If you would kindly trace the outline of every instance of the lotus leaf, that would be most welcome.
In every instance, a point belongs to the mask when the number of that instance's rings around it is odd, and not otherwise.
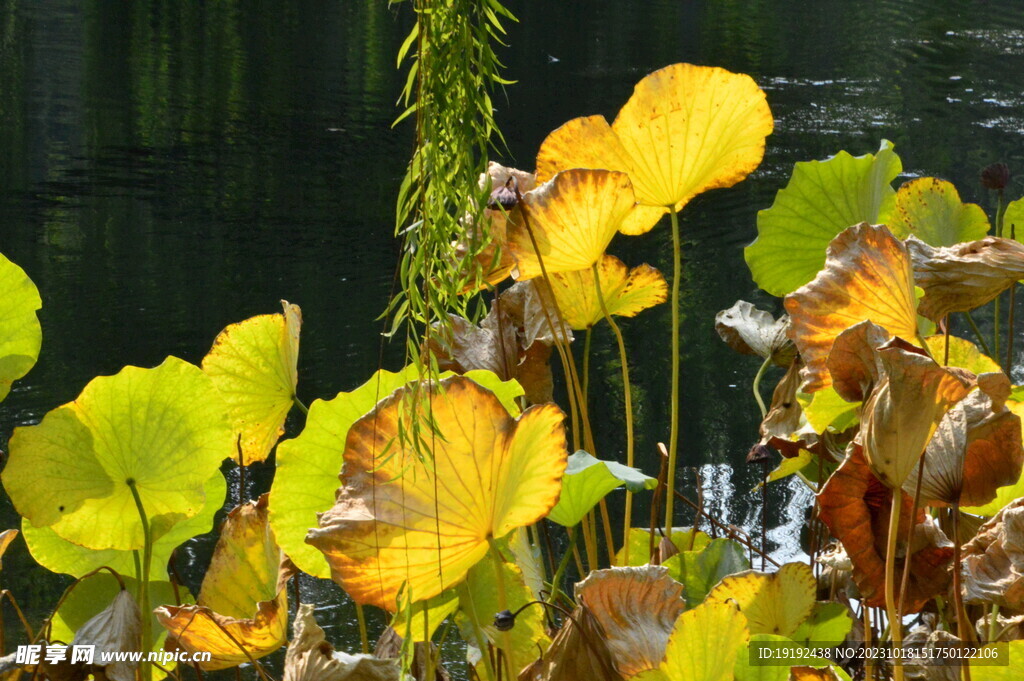
[[[456,618],[463,639],[478,651],[486,650],[488,645],[501,650],[511,669],[512,677],[505,675],[500,678],[516,678],[522,669],[537,659],[540,651],[548,648],[550,640],[545,631],[544,613],[540,607],[533,606],[525,609],[515,617],[515,626],[507,633],[510,649],[505,648],[506,635],[494,627],[494,614],[506,608],[513,611],[535,600],[534,594],[526,584],[523,572],[516,564],[501,561],[502,581],[498,583],[494,561],[486,559],[470,569],[466,581],[456,589],[459,595],[459,609]],[[476,662],[476,672],[481,681],[490,681],[487,665],[479,660],[470,660]],[[505,608],[500,606],[499,598],[502,583],[505,591]]]
[[[454,377],[422,387],[417,395],[401,388],[353,425],[347,435],[342,483],[334,507],[319,517],[319,528],[310,531],[306,540],[325,553],[334,577],[357,602],[373,604],[394,611],[399,588],[406,582],[415,600],[427,599],[460,582],[487,551],[489,538],[502,538],[515,528],[531,524],[548,513],[557,501],[567,457],[562,412],[554,405],[533,406],[514,421],[496,396],[468,378]],[[400,441],[399,427],[408,432],[420,409],[430,414],[437,431],[429,441],[429,454],[422,461],[415,449]]]
[[[418,643],[430,640],[436,630],[448,616],[455,612],[459,605],[459,597],[454,589],[449,589],[432,598],[411,603],[400,594],[398,599],[401,604],[389,625],[400,637]]]
[[[111,574],[103,572],[85,578],[74,587],[54,614],[49,640],[70,642],[77,639],[78,634],[94,619],[94,626],[90,627],[94,631],[106,616],[101,617],[106,610],[109,616],[110,607],[122,592],[121,586]],[[149,602],[169,602],[180,596],[185,603],[192,603],[192,598],[187,589],[179,587],[177,593],[170,581],[149,581]],[[150,614],[152,630],[154,634],[151,651],[163,650],[165,636],[154,615]],[[130,594],[136,595],[138,591],[138,581],[124,576],[125,585]],[[123,648],[122,651],[140,651],[140,646],[137,642],[130,647]],[[118,610],[130,610],[122,595]],[[101,625],[98,631],[102,637],[103,629]],[[97,650],[96,661],[100,657]],[[90,634],[87,628],[84,634]]]
[[[800,624],[809,616],[815,604],[816,582],[813,573],[808,565],[801,563],[786,563],[777,573],[769,574],[750,571],[726,577],[708,593],[708,603],[723,603],[731,600],[738,605],[748,624],[751,633],[766,633],[788,636],[792,635]]]
[[[102,566],[107,566],[124,575],[134,574],[134,556],[132,551],[120,551],[115,549],[93,550],[64,540],[50,527],[33,527],[27,519],[22,519],[22,526],[24,537],[30,553],[37,563],[52,571],[80,577]],[[168,580],[167,564],[174,549],[190,538],[212,531],[215,515],[223,506],[227,486],[223,475],[216,473],[204,485],[206,500],[201,512],[195,516],[177,524],[153,542],[151,579]]]
[[[743,546],[734,540],[722,538],[716,538],[700,550],[681,552],[668,558],[662,563],[672,577],[684,585],[687,607],[694,607],[700,604],[714,586],[727,576],[751,569]]]
[[[1013,484],[999,488],[994,499],[985,505],[979,506],[972,506],[966,505],[962,506],[962,510],[969,513],[986,516],[994,515],[1012,501],[1018,498],[1024,497],[1024,473]],[[1024,428],[1024,403],[1013,399],[1007,399],[1006,404],[1007,408],[1015,414],[1022,420],[1022,428]]]
[[[946,413],[926,448],[924,469],[920,484],[922,504],[936,506],[959,504],[975,506],[994,500],[998,487],[1013,484],[1020,477],[1024,456],[1020,418],[1005,406],[1003,401],[982,389],[971,393]],[[918,483],[918,469],[914,468],[904,485],[904,491],[914,493]],[[1000,377],[1006,388],[1004,395],[1009,392],[1009,381],[1002,373],[990,375]]]
[[[203,371],[210,376],[230,407],[233,427],[239,434],[237,462],[243,465],[266,459],[284,431],[285,420],[295,400],[301,312],[298,306],[282,300],[283,314],[261,315],[229,326],[220,333],[202,363]]]
[[[861,405],[860,401],[850,402],[839,396],[834,387],[829,387],[810,394],[798,392],[797,399],[811,429],[817,433],[823,433],[829,429],[841,433],[859,422],[858,410]]]
[[[913,262],[915,281],[925,294],[920,303],[920,314],[937,322],[950,312],[967,311],[988,303],[1024,276],[1024,244],[1010,239],[991,237],[943,248],[934,248],[912,236],[905,241]]]
[[[206,504],[204,485],[216,473],[221,462],[234,452],[234,439],[227,420],[227,408],[211,380],[196,367],[171,356],[155,369],[127,367],[115,376],[94,378],[75,401],[49,412],[38,425],[16,429],[10,443],[10,460],[3,473],[3,483],[17,510],[36,526],[51,526],[60,537],[90,548],[128,550],[143,547],[143,529],[130,484],[136,487],[157,538],[176,523],[197,515]]]
[[[768,634],[751,634],[746,650],[741,651],[737,656],[734,668],[735,681],[788,681],[790,674],[790,667],[783,664],[752,664],[753,660],[757,660],[755,651],[766,645],[771,646],[792,646],[790,638]]]
[[[651,562],[650,542],[651,536],[649,529],[632,527],[628,533],[628,540],[630,547],[628,566],[641,566]],[[711,537],[704,532],[686,527],[677,527],[672,529],[671,543],[676,548],[674,552],[689,551],[699,551],[708,545],[711,541]],[[615,554],[615,565],[625,565],[625,551],[624,547]],[[660,532],[655,535],[654,545],[656,549],[659,545],[659,539],[663,536]]]
[[[791,636],[792,639],[804,644],[820,646],[826,644],[837,646],[843,643],[852,628],[852,619],[848,606],[842,603],[830,602],[817,602],[808,618],[801,624]]]
[[[411,364],[398,372],[379,370],[365,383],[350,392],[341,392],[330,400],[315,400],[310,406],[304,429],[298,437],[282,442],[276,453],[277,468],[270,494],[270,523],[280,546],[300,570],[316,577],[330,579],[330,571],[322,553],[304,542],[307,531],[316,526],[318,514],[332,507],[339,482],[338,477],[342,467],[346,436],[352,424],[395,390],[419,378],[419,371]],[[510,413],[519,414],[515,401],[523,390],[514,382],[501,383],[492,373],[471,370],[467,375],[497,394]]]
[[[804,412],[804,406],[798,396],[798,388],[801,382],[802,361],[797,357],[789,366],[786,372],[774,390],[771,403],[767,413],[759,426],[760,443],[775,447],[784,457],[792,457],[798,455],[801,449],[813,448],[819,441],[818,434],[812,427]],[[820,395],[828,390],[814,393]]]
[[[1008,648],[1003,654],[1007,656],[1008,665],[993,665],[987,662],[970,663],[970,672],[972,681],[1016,681],[1024,676],[1024,640],[1018,640],[1008,642]],[[984,653],[980,653],[979,658],[984,659]]]
[[[715,328],[721,338],[734,350],[742,354],[756,355],[764,359],[771,358],[776,366],[787,367],[791,364],[796,352],[792,342],[787,336],[789,321],[788,317],[782,316],[777,320],[769,313],[758,309],[751,303],[739,300],[729,309],[718,312],[715,319]]]
[[[773,119],[763,92],[750,77],[715,67],[675,64],[649,74],[636,85],[633,93],[611,125],[601,116],[574,119],[551,133],[541,146],[537,159],[538,180],[544,181],[563,170],[573,168],[600,168],[628,172],[641,206],[621,227],[624,234],[640,234],[650,230],[669,209],[681,210],[695,195],[715,188],[730,187],[743,180],[762,160],[767,135],[773,131]]]
[[[630,269],[618,258],[606,254],[598,261],[598,278],[605,307],[610,315],[633,317],[643,310],[664,302],[667,298],[668,288],[666,281],[658,270],[645,264]],[[605,318],[597,294],[593,269],[572,272],[552,274],[551,285],[563,319],[573,329],[582,330],[592,327]]]
[[[382,659],[369,655],[351,655],[336,651],[325,639],[324,631],[317,623],[313,614],[314,608],[313,604],[300,604],[293,626],[293,635],[285,656],[283,681],[401,681],[400,667],[395,660]]]
[[[988,521],[982,525],[975,537],[962,548],[962,585],[965,603],[997,604],[1001,607],[1013,611],[1024,609],[1024,497],[1011,502]]]
[[[18,535],[18,530],[14,529],[11,529],[0,532],[0,560],[11,543]]]
[[[546,272],[551,274],[586,269],[599,261],[612,238],[634,207],[633,188],[626,173],[603,170],[576,169],[562,171],[523,198],[519,207],[523,214],[522,222],[509,222],[507,236],[509,249],[518,263],[513,273],[519,281],[542,276],[541,259]]]
[[[827,366],[828,357],[837,336],[848,327],[867,320],[883,327],[889,334],[909,338],[917,337],[916,300],[913,275],[906,247],[884,227],[861,223],[843,231],[829,244],[825,266],[810,283],[786,297],[785,306],[791,317],[789,333],[806,365],[803,391],[809,393],[828,387],[832,381]]]
[[[911,180],[902,185],[896,194],[895,207],[888,222],[889,227],[896,236],[903,239],[912,234],[926,243],[937,247],[954,245],[961,242],[985,238],[990,226],[984,211],[976,204],[964,204],[954,186],[949,182],[931,177],[924,177]]]
[[[886,218],[895,204],[895,193],[890,184],[902,170],[901,162],[888,141],[883,140],[878,153],[855,157],[844,151],[826,160],[797,163],[788,185],[778,192],[771,208],[759,212],[757,220],[758,238],[745,249],[745,258],[755,281],[762,289],[776,296],[783,296],[812,281],[825,262],[825,247],[841,232],[858,223],[876,223]]]
[[[764,481],[760,482],[754,487],[752,491],[757,491],[766,483],[773,482],[790,476],[795,474],[813,461],[813,454],[805,449],[801,449],[796,456],[785,458],[766,476]]]
[[[981,352],[975,344],[965,339],[950,335],[949,341],[948,366],[963,368],[977,375],[1001,371],[999,364],[989,357]],[[925,338],[926,347],[930,353],[938,362],[942,363],[946,356],[946,344],[944,335],[940,334]]]
[[[790,681],[840,681],[848,677],[845,673],[841,674],[841,668],[835,667],[827,664],[819,667],[813,666],[798,665],[791,668],[789,677]]]
[[[13,382],[27,374],[37,361],[41,347],[42,333],[36,313],[42,305],[38,290],[24,270],[0,254],[0,402],[7,397]]]
[[[853,566],[853,578],[868,607],[880,607],[884,605],[885,556],[893,491],[872,474],[859,445],[854,445],[846,459],[828,480],[818,495],[821,519],[844,547]],[[901,539],[913,517],[915,525],[908,588],[902,612],[906,614],[917,612],[934,596],[945,591],[950,579],[948,569],[953,553],[952,545],[920,507],[916,516],[912,516],[913,502],[909,495],[899,491],[901,507],[900,512]],[[895,573],[900,575],[905,557],[897,557]],[[898,584],[895,592],[899,598]]]
[[[709,601],[679,615],[667,645],[664,658],[657,669],[644,672],[632,678],[636,681],[728,681],[733,680],[733,669],[739,654],[745,654],[750,635],[746,620],[734,604]]]
[[[1024,197],[1010,202],[1007,206],[1003,218],[1003,233],[1007,235],[1011,235],[1018,240],[1024,239]]]
[[[568,527],[574,526],[602,499],[611,491],[621,486],[632,492],[638,492],[648,489],[654,489],[657,485],[657,480],[645,475],[638,470],[613,461],[602,461],[581,450],[569,456],[562,483],[562,491],[558,502],[548,515],[550,520]]]
[[[267,505],[268,495],[263,494],[257,502],[246,502],[229,512],[216,545],[195,606],[163,606],[155,610],[156,617],[169,634],[168,648],[176,646],[190,653],[201,651],[212,653],[211,661],[198,663],[205,670],[225,669],[267,655],[284,645],[286,638],[287,612],[287,581],[293,572],[276,542],[268,521]]]
[[[102,677],[114,681],[135,681],[139,662],[111,658],[109,664],[101,664],[110,656],[141,650],[142,616],[139,606],[127,590],[122,589],[114,596],[110,605],[77,628],[71,645],[95,646],[94,655],[95,667],[82,661],[72,664],[69,659],[55,664],[44,663],[43,669],[48,678],[86,678],[90,671],[99,679],[98,671],[102,668]]]

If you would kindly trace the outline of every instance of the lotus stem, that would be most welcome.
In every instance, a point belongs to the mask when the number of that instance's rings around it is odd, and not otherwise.
[[[588,326],[585,332],[585,337],[583,350],[582,365],[583,369],[582,386],[583,396],[584,400],[588,402],[589,398],[589,369],[591,349],[592,327]]]
[[[987,640],[990,643],[995,641],[999,632],[998,627],[998,616],[1000,607],[998,603],[993,603],[990,616]]]
[[[499,611],[508,610],[507,594],[503,569],[504,560],[501,555],[496,543],[492,537],[487,537],[494,564],[498,589],[497,593]],[[511,672],[511,663],[512,645],[510,631],[501,631],[500,635],[502,639],[502,645],[506,679],[515,679]]]
[[[634,434],[633,411],[628,360],[623,337],[619,327],[607,309],[600,283],[598,266],[596,262],[592,267],[597,297],[603,314],[615,336],[619,353],[624,391],[624,399],[626,434],[626,465],[632,468],[634,464]],[[629,565],[629,557],[628,532],[632,522],[632,494],[627,488],[625,498],[625,505],[623,530],[624,556],[625,564]],[[609,554],[614,555],[613,545],[609,544]],[[587,330],[587,343],[590,339],[590,329]]]
[[[668,467],[666,484],[669,491],[666,495],[665,506],[665,532],[670,538],[673,525],[673,507],[679,431],[680,383],[680,354],[679,313],[680,283],[682,266],[679,221],[674,205],[669,209],[672,231],[673,253],[673,276],[671,298],[671,337],[672,341],[671,354],[670,433],[668,452]]]
[[[1006,343],[1007,347],[1006,356],[1006,367],[1005,372],[1007,376],[1011,375],[1013,364],[1014,326],[1015,298],[1015,294],[1017,286],[1016,282],[1010,287],[1007,326],[1006,334],[1007,338]]]
[[[22,611],[13,594],[8,589],[3,589],[0,593],[0,601],[6,598],[10,603],[14,609],[17,616],[26,634],[26,640],[31,641],[34,637],[33,631]],[[0,651],[6,650],[0,643]],[[0,624],[2,624],[2,617],[0,617]]]
[[[369,654],[370,652],[369,642],[365,615],[363,607],[360,603],[355,602],[355,607],[357,620],[360,636],[362,651],[363,654]]]
[[[872,645],[872,634],[870,614],[870,609],[862,601],[862,611],[863,625],[865,644],[865,648],[870,650]],[[875,673],[875,669],[873,659],[869,654],[865,660],[865,681],[874,681]]]
[[[987,356],[991,357],[992,355],[982,333],[973,319],[969,311],[965,311],[964,314],[979,344],[983,351]]]
[[[901,490],[897,488],[892,490],[892,496],[887,543],[885,574],[885,600],[890,632],[890,640],[893,648],[902,648],[902,630],[900,616],[895,599],[894,589],[895,585],[895,576],[894,571],[901,502]],[[893,664],[893,677],[895,681],[904,681],[904,671],[901,665]]]
[[[994,300],[993,311],[993,347],[995,354],[994,358],[998,364],[1000,351],[1000,301],[1001,295],[997,295]],[[1003,222],[1006,206],[1004,199],[1004,190],[999,188],[997,196],[997,205],[995,227],[996,237],[1002,237],[1003,233]]]
[[[599,568],[599,561],[597,541],[595,513],[592,508],[586,515],[583,521],[585,532],[584,537],[587,560],[590,570],[595,570]]]
[[[142,524],[144,539],[144,545],[142,565],[142,577],[140,591],[140,608],[142,615],[142,652],[148,652],[152,648],[151,611],[149,600],[149,582],[152,558],[152,541],[151,530],[146,512],[134,478],[129,478],[126,482],[130,489],[138,511]],[[148,662],[141,662],[141,669],[143,681],[149,681],[152,676],[152,668]]]
[[[762,420],[767,416],[767,409],[759,390],[760,382],[763,376],[771,362],[771,358],[769,355],[761,365],[753,380],[752,388],[755,399],[757,402],[760,409]]]
[[[303,415],[308,416],[309,410],[307,406],[296,396],[293,395],[293,404]]]
[[[548,602],[553,604],[561,590],[561,582],[570,559],[575,550],[578,533],[578,525],[568,529],[569,535],[569,544],[562,556],[551,582],[552,589],[549,595]]]
[[[905,604],[905,596],[907,589],[909,578],[910,557],[909,553],[913,538],[913,533],[915,528],[917,511],[919,507],[921,488],[923,480],[926,452],[923,452],[919,460],[918,469],[918,476],[913,501],[911,517],[906,537],[906,544],[907,550],[904,560],[897,612],[903,612]],[[947,351],[948,349],[948,336],[947,338]]]
[[[609,566],[615,566],[615,547],[609,512],[605,497],[599,501],[599,508],[601,516],[608,556],[609,556]]]

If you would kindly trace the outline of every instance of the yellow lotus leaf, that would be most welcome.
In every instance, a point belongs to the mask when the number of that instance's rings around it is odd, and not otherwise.
[[[629,679],[633,681],[732,681],[734,677],[734,667],[738,655],[745,654],[750,636],[747,621],[734,604],[708,600],[679,616],[667,644],[664,658],[657,669],[645,671]]]
[[[884,328],[889,334],[913,339],[917,336],[916,298],[910,260],[906,247],[884,227],[861,223],[845,230],[833,239],[828,248],[825,266],[811,282],[786,297],[785,306],[791,318],[789,333],[806,365],[803,392],[814,392],[830,386],[833,382],[827,367],[827,359],[837,336],[847,328],[867,319]]]
[[[542,276],[541,261],[549,274],[587,269],[599,260],[623,221],[633,209],[635,200],[629,177],[624,173],[605,170],[571,169],[562,172],[523,197],[518,209],[522,211],[522,219],[509,222],[507,228],[508,248],[517,261],[514,276],[520,280]]]
[[[297,382],[297,364],[302,310],[297,306],[282,300],[283,314],[261,315],[229,326],[220,333],[202,363],[203,370],[209,375],[231,409],[233,426],[240,436],[236,461],[242,465],[265,460],[283,433],[285,419],[293,404]]]
[[[155,369],[127,367],[115,376],[94,378],[75,401],[48,412],[39,425],[17,428],[10,442],[10,458],[3,472],[3,485],[20,514],[38,527],[49,526],[64,539],[91,549],[139,550],[144,544],[143,528],[130,485],[135,485],[157,539],[178,523],[198,515],[206,504],[205,483],[217,473],[222,460],[231,456],[236,446],[227,418],[227,407],[210,379],[199,368],[171,356]]]
[[[948,363],[944,362],[946,358],[946,346],[945,335],[938,334],[924,338],[927,348],[932,356],[938,363],[965,369],[977,375],[1001,371],[1001,367],[993,359],[983,354],[975,344],[965,339],[954,336],[949,337]]]
[[[404,583],[416,601],[430,598],[462,581],[470,568],[487,553],[489,538],[499,538],[544,516],[557,502],[567,458],[562,412],[553,404],[533,406],[514,420],[493,393],[467,378],[457,376],[411,389],[402,387],[353,424],[348,433],[340,488],[334,507],[319,517],[319,528],[311,529],[306,540],[325,554],[335,580],[358,602],[396,610],[398,593]],[[411,433],[412,418],[421,418],[429,413],[437,432],[422,435],[423,458],[399,436],[399,429]]]
[[[645,264],[630,268],[617,258],[606,254],[598,262],[598,279],[602,299],[609,314],[627,317],[633,317],[643,310],[663,302],[667,299],[668,287],[664,278],[658,270]],[[598,324],[604,317],[592,268],[575,272],[552,274],[551,279],[552,289],[564,321],[577,330],[583,330]]]
[[[268,522],[267,507],[268,495],[263,494],[257,502],[247,502],[235,508],[228,514],[203,581],[196,606],[163,606],[155,610],[156,617],[168,632],[168,650],[177,647],[188,652],[211,652],[211,661],[199,663],[204,670],[224,669],[257,659],[277,650],[285,643],[288,611],[286,586],[293,569],[278,546]]]
[[[907,238],[906,245],[912,259],[916,283],[925,292],[920,304],[920,314],[937,322],[950,312],[967,311],[985,304],[1024,277],[1024,244],[1014,240],[990,236],[980,240],[936,249],[912,236]]]
[[[18,530],[14,529],[11,529],[0,532],[0,558],[1,558],[11,543],[19,534]]]
[[[541,146],[537,159],[538,180],[543,181],[568,168],[602,168],[627,172],[634,185],[639,208],[621,227],[624,234],[640,234],[650,230],[670,207],[680,211],[695,195],[711,189],[733,186],[744,178],[762,162],[766,136],[773,131],[773,119],[763,92],[750,77],[715,67],[675,64],[653,72],[640,81],[611,126],[600,116],[575,119],[551,133]]]
[[[817,667],[807,666],[795,666],[790,669],[789,681],[842,681],[843,677],[838,674],[832,666]]]
[[[976,204],[963,203],[954,185],[950,182],[932,177],[924,177],[911,180],[902,185],[896,194],[894,210],[887,221],[891,231],[900,238],[905,238],[912,234],[926,243],[936,247],[949,246],[962,242],[983,239],[989,231],[989,222],[982,208]]]
[[[751,633],[763,633],[790,636],[810,614],[816,600],[816,581],[810,567],[803,563],[786,563],[778,572],[770,574],[748,571],[724,578],[708,595],[707,602],[715,603],[735,602],[746,619]]]
[[[616,681],[659,666],[677,619],[687,606],[682,597],[684,587],[670,577],[664,566],[645,565],[640,567],[617,567],[593,572],[575,587],[577,605],[572,620],[567,620],[540,661],[532,667],[530,679],[542,679],[546,681],[575,681],[579,679],[591,679],[595,681]]]
[[[13,382],[28,373],[38,359],[42,340],[42,332],[36,313],[42,305],[38,290],[24,270],[0,254],[0,401],[6,398]]]

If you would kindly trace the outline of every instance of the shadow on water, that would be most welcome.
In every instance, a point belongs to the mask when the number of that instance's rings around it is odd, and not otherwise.
[[[390,128],[403,75],[394,69],[394,55],[409,26],[406,12],[378,3],[285,4],[260,2],[0,0],[0,250],[26,269],[42,290],[44,345],[38,366],[17,386],[0,411],[2,437],[76,395],[89,379],[129,364],[152,366],[169,353],[198,362],[225,324],[275,309],[281,297],[300,304],[305,312],[299,394],[306,402],[355,387],[380,364],[379,316],[391,290],[397,247],[392,237],[394,199],[411,145],[407,129]],[[706,505],[727,522],[752,529],[760,516],[760,496],[750,492],[759,474],[741,463],[757,432],[758,414],[748,388],[757,364],[734,355],[713,333],[714,314],[741,298],[779,311],[778,302],[757,291],[742,260],[742,247],[755,236],[755,216],[784,184],[795,161],[824,157],[843,148],[860,155],[891,139],[902,156],[906,176],[936,175],[956,182],[964,198],[990,207],[976,180],[979,168],[999,159],[1024,172],[1024,9],[1006,3],[779,1],[509,3],[522,21],[511,27],[503,58],[517,83],[495,99],[508,146],[503,159],[527,168],[546,133],[578,114],[614,115],[641,76],[668,63],[690,61],[751,73],[766,91],[777,122],[763,165],[746,183],[699,198],[685,212],[683,465],[700,467]],[[669,310],[663,306],[622,324],[633,359],[640,465],[654,475],[656,442],[666,439]],[[617,357],[611,336],[600,329],[595,338],[591,394],[609,396],[592,406],[602,457],[622,455]],[[779,483],[769,489],[769,541],[780,559],[801,555],[800,531],[811,493],[798,483]],[[13,590],[38,622],[67,581],[34,566],[20,541],[5,560],[4,586]],[[308,581],[302,597],[322,603],[320,618],[336,641],[355,646],[351,609],[332,584]],[[672,269],[668,230],[663,225],[641,239],[617,238],[611,249],[627,261]],[[192,542],[179,556],[194,591],[213,544],[208,536]],[[250,497],[270,486],[271,465],[253,473]],[[402,357],[398,345],[384,349],[384,364],[393,369]],[[0,508],[4,528],[18,518],[5,498]]]

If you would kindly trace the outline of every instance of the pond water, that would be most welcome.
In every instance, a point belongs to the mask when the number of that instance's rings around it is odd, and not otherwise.
[[[89,379],[130,365],[153,366],[170,353],[197,363],[224,325],[276,309],[282,297],[303,307],[299,394],[306,403],[361,384],[378,366],[399,367],[402,347],[382,345],[378,318],[391,292],[398,247],[393,237],[393,203],[411,146],[408,127],[391,128],[403,75],[393,58],[410,25],[407,7],[377,2],[294,3],[169,1],[0,0],[0,250],[25,269],[41,289],[44,342],[40,361],[0,408],[0,444],[18,426],[38,422],[46,411],[74,398]],[[741,298],[777,311],[780,303],[757,291],[743,262],[742,247],[754,238],[756,211],[768,207],[796,161],[875,151],[883,137],[896,143],[907,176],[934,175],[954,181],[965,199],[993,208],[977,181],[979,168],[1003,160],[1024,177],[1024,3],[986,2],[748,0],[544,3],[521,0],[508,3],[522,21],[509,26],[508,48],[499,51],[515,84],[494,99],[509,149],[497,159],[528,169],[545,134],[572,117],[600,113],[612,118],[643,74],[685,60],[751,74],[765,90],[777,123],[763,165],[745,183],[696,199],[682,214],[685,246],[682,463],[701,467],[708,507],[728,522],[751,528],[760,514],[760,496],[749,493],[757,474],[742,464],[760,421],[749,387],[759,363],[731,352],[713,331],[714,314]],[[640,465],[655,475],[655,444],[667,438],[669,309],[664,305],[622,324],[632,357]],[[595,338],[592,394],[609,396],[592,407],[602,457],[622,450],[617,357],[611,336],[602,329]],[[3,580],[37,621],[50,609],[67,580],[36,567],[19,541],[4,559]],[[800,554],[799,530],[810,495],[798,485],[778,484],[768,494],[769,538],[779,558]],[[669,230],[663,225],[642,238],[616,238],[611,250],[628,262],[672,270]],[[320,617],[337,642],[357,641],[350,610],[330,583],[303,582],[304,598],[322,602]],[[194,541],[180,560],[194,591],[212,540]],[[273,468],[254,470],[246,495],[268,488]],[[18,518],[5,497],[0,503],[0,527],[13,527]],[[692,495],[693,474],[681,476]]]

